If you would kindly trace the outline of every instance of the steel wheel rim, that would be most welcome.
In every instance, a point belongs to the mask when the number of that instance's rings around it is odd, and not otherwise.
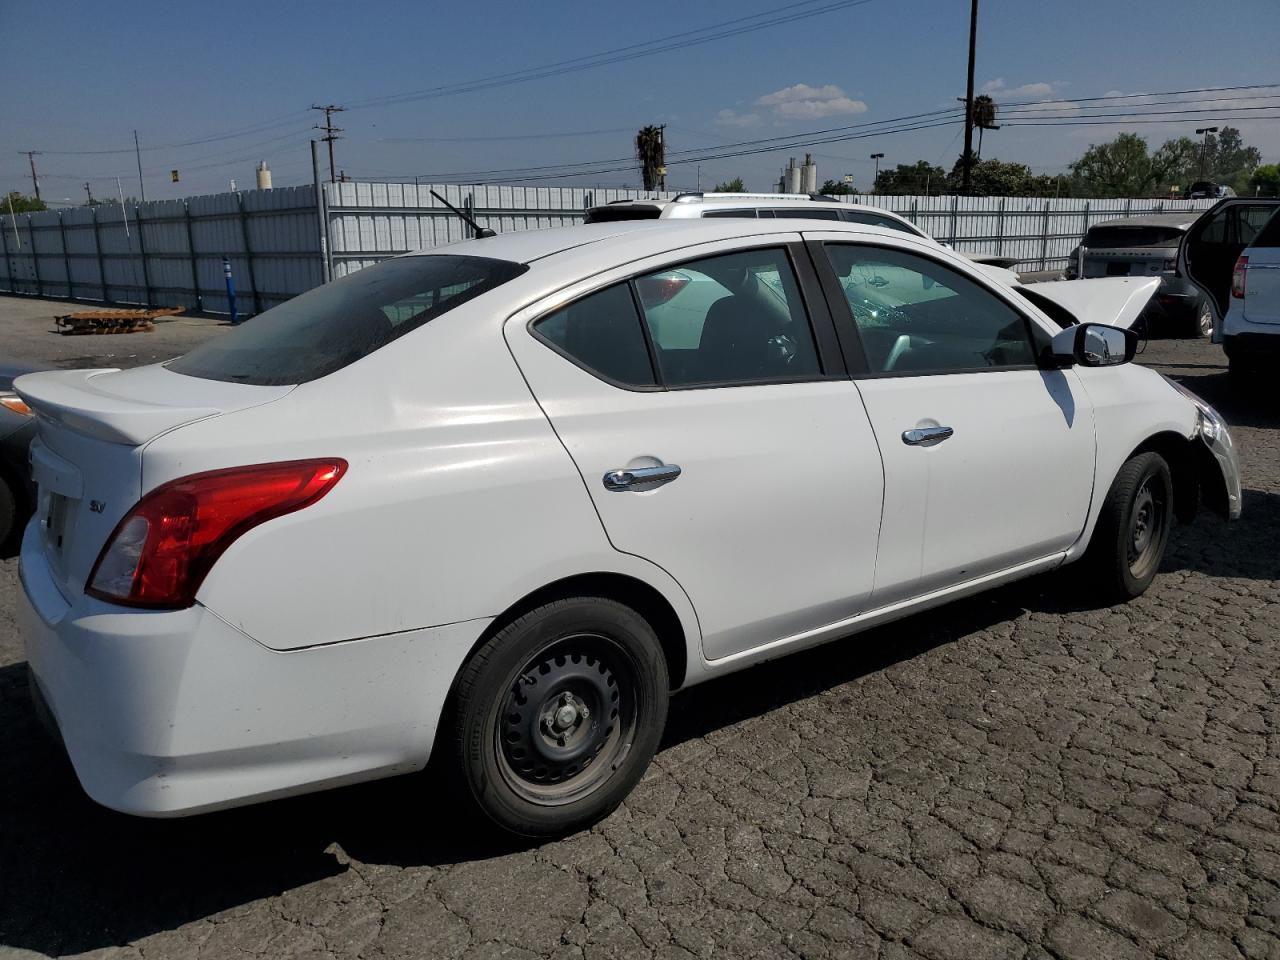
[[[1130,574],[1138,579],[1144,579],[1159,561],[1167,521],[1166,492],[1155,477],[1148,477],[1139,488],[1134,498],[1128,531],[1127,556]]]
[[[629,751],[637,728],[637,698],[638,672],[631,657],[612,639],[598,633],[576,633],[549,642],[511,676],[494,725],[494,747],[498,767],[506,785],[524,800],[549,807],[571,803],[594,792],[613,775]]]
[[[1212,333],[1213,316],[1209,306],[1206,302],[1202,307],[1198,321],[1200,334],[1204,337]]]

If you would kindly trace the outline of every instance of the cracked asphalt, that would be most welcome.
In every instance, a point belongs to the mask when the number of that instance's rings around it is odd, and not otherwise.
[[[12,621],[16,563],[0,566],[0,956],[439,958],[859,957],[880,958],[1280,958],[1280,402],[1231,391],[1219,349],[1204,343],[1154,341],[1140,358],[1207,397],[1231,420],[1245,474],[1244,520],[1228,528],[1209,515],[1176,529],[1162,573],[1147,596],[1125,606],[1096,609],[1059,577],[1041,577],[677,695],[664,745],[650,772],[621,810],[591,831],[537,847],[514,844],[461,819],[429,776],[396,780],[188,820],[144,821],[111,813],[86,800],[58,751],[41,737],[27,698],[22,649]]]

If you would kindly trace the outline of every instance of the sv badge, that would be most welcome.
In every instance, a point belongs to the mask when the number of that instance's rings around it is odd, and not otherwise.
[[[105,509],[105,502],[96,500],[91,500],[89,506],[90,511],[96,513],[103,513]]]

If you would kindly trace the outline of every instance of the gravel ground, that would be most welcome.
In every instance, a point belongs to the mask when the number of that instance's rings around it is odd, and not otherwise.
[[[1234,425],[1247,479],[1243,521],[1228,528],[1209,516],[1175,530],[1163,572],[1147,596],[1122,608],[1090,609],[1052,577],[1029,581],[692,690],[676,697],[665,743],[648,776],[621,810],[590,832],[537,847],[516,846],[462,823],[428,777],[402,779],[183,821],[139,821],[98,808],[82,795],[65,760],[39,736],[26,693],[22,650],[12,620],[16,565],[0,568],[0,956],[83,954],[107,957],[583,957],[1174,958],[1280,958],[1280,518],[1280,411],[1232,394],[1218,349],[1203,343],[1158,341],[1141,358],[1217,403]]]
[[[60,335],[53,317],[94,308],[90,304],[0,295],[0,362],[43,368],[131,367],[170,359],[231,328],[225,320],[184,316],[158,323],[153,332],[122,335]]]

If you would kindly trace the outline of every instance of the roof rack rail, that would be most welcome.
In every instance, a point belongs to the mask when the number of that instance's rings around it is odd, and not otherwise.
[[[696,200],[791,200],[818,200],[827,201],[831,198],[817,194],[807,193],[761,193],[739,192],[709,192],[696,191],[680,193],[673,198],[673,202],[688,202]]]

